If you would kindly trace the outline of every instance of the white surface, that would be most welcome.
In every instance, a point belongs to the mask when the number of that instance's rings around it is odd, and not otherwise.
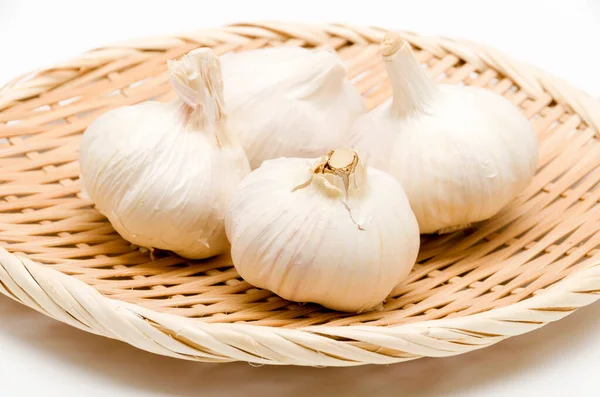
[[[586,308],[559,322],[527,335],[510,339],[493,347],[458,357],[439,359],[423,359],[403,364],[342,369],[333,368],[253,367],[245,363],[209,364],[186,362],[152,355],[124,344],[88,334],[59,323],[0,296],[0,393],[1,397],[26,396],[188,396],[208,395],[231,396],[261,395],[318,396],[385,396],[396,395],[419,396],[597,396],[600,385],[596,370],[600,364],[600,303]],[[21,73],[75,56],[86,49],[124,39],[180,32],[238,21],[275,20],[318,22],[336,21],[403,29],[424,33],[467,38],[494,46],[522,60],[533,63],[600,97],[597,43],[600,33],[600,1],[503,1],[499,2],[463,1],[301,1],[170,1],[166,2],[136,1],[32,1],[0,0],[0,85]]]

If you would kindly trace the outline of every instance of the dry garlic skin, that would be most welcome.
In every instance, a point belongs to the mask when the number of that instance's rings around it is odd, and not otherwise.
[[[384,59],[393,89],[393,98],[359,119],[349,142],[362,155],[367,156],[370,164],[393,175],[403,186],[419,224],[421,233],[446,232],[460,229],[493,216],[524,190],[531,181],[535,172],[538,153],[537,139],[530,123],[507,99],[483,88],[434,84],[420,67],[407,44],[391,41],[383,45]]]
[[[281,158],[267,161],[245,179],[230,203],[226,221],[227,234],[232,244],[232,256],[236,269],[245,280],[258,287],[268,289],[286,299],[299,302],[315,302],[332,309],[347,311],[361,311],[373,308],[384,300],[394,287],[406,278],[415,262],[419,246],[418,226],[402,188],[390,175],[373,168],[365,168],[358,162],[341,171],[327,165],[327,158],[317,159]]]
[[[219,101],[220,79],[218,75],[218,59],[210,52],[202,49],[191,53],[170,67],[174,84],[181,84],[189,89],[181,94],[182,86],[176,87],[178,98],[167,104],[149,102],[110,111],[95,120],[84,133],[80,151],[80,167],[85,190],[97,207],[109,220],[117,232],[128,241],[143,247],[170,250],[189,258],[205,258],[225,252],[229,246],[224,229],[225,205],[249,169],[246,157],[240,145],[231,139]],[[191,76],[189,81],[183,81],[180,72]],[[181,95],[195,105],[191,106],[182,100]]]
[[[339,58],[334,52],[323,50],[311,50],[295,47],[277,47],[246,52],[227,54],[222,57],[223,75],[226,82],[224,94],[227,105],[230,123],[245,149],[253,170],[265,160],[281,157],[296,157],[315,158],[342,144],[357,117],[366,112],[361,96],[347,79],[345,70]]]

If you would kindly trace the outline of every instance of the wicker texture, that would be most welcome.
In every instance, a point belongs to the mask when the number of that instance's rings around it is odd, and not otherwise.
[[[85,330],[127,342],[145,350],[181,358],[204,361],[246,360],[255,363],[339,366],[396,362],[426,356],[445,356],[466,352],[539,327],[597,299],[600,286],[598,247],[600,243],[600,145],[596,136],[600,127],[600,103],[567,84],[535,68],[519,64],[497,51],[468,42],[399,32],[414,47],[417,57],[438,82],[483,86],[507,97],[532,121],[541,143],[537,177],[514,203],[475,230],[438,237],[424,236],[418,262],[407,281],[395,288],[381,311],[353,315],[327,310],[314,304],[298,305],[252,287],[239,278],[228,257],[192,262],[162,251],[151,258],[121,239],[81,193],[78,178],[77,150],[83,129],[96,117],[111,108],[151,99],[166,100],[173,97],[165,73],[167,61],[200,46],[210,46],[218,53],[280,45],[331,46],[347,61],[348,74],[371,108],[389,97],[391,92],[378,49],[384,30],[336,25],[309,25],[265,23],[236,25],[179,36],[132,41],[88,52],[79,58],[11,81],[0,93],[0,248],[0,292],[55,318]]]

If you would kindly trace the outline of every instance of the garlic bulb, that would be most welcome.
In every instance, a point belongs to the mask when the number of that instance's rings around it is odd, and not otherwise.
[[[434,84],[419,65],[407,42],[388,34],[382,44],[382,51],[394,97],[359,119],[348,142],[367,158],[370,164],[395,176],[405,190],[418,221],[421,233],[448,232],[461,229],[492,216],[513,199],[529,184],[535,173],[538,151],[536,136],[528,120],[505,98],[483,88]]]
[[[205,258],[225,252],[229,246],[224,230],[225,205],[243,177],[250,171],[243,149],[229,131],[223,108],[222,87],[219,60],[211,50],[202,48],[191,52],[180,60],[170,61],[168,65],[172,84],[178,97],[170,103],[147,102],[110,111],[95,120],[84,133],[80,153],[81,174],[86,192],[123,238],[142,247],[171,250],[187,258]]]
[[[226,231],[231,242],[233,263],[241,276],[255,286],[268,289],[286,299],[301,302],[316,302],[333,309],[348,311],[362,311],[372,308],[382,302],[395,286],[406,278],[415,262],[420,242],[417,223],[401,186],[389,175],[373,168],[365,168],[352,150],[343,148],[338,149],[319,159],[283,158],[267,161],[259,168],[246,177],[230,203],[226,218]]]
[[[227,54],[221,57],[225,87],[225,100],[227,104],[230,124],[245,148],[252,168],[258,167],[264,160],[281,157],[316,157],[342,144],[356,118],[366,112],[361,96],[347,79],[340,59],[334,52],[326,50],[309,50],[297,47],[277,47],[246,52]]]

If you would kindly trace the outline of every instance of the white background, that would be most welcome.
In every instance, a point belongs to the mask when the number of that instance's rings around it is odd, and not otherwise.
[[[233,396],[260,395],[319,396],[562,396],[567,395],[600,396],[600,304],[592,305],[559,322],[527,335],[510,339],[493,347],[458,357],[439,359],[425,359],[389,366],[371,366],[347,369],[325,369],[286,367],[254,367],[244,363],[208,364],[185,362],[153,355],[118,342],[87,334],[59,323],[0,296],[0,396]],[[0,0],[0,85],[24,72],[76,56],[87,49],[125,39],[181,32],[238,21],[269,20],[317,22],[346,22],[466,38],[491,45],[560,76],[596,96],[600,96],[599,58],[600,20],[600,0],[530,1],[324,1],[177,1],[26,1]]]

